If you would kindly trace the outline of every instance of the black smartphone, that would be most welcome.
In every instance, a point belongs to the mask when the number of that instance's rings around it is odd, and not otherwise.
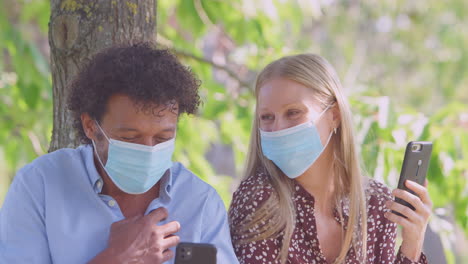
[[[412,141],[408,143],[406,149],[404,159],[398,184],[398,189],[405,190],[413,194],[415,194],[414,192],[408,189],[405,185],[405,180],[410,180],[415,182],[421,185],[423,185],[425,181],[431,155],[432,149],[432,142],[418,141]],[[395,198],[395,201],[412,209],[412,210],[416,210],[413,206],[407,202],[399,198]],[[407,217],[397,212],[393,211],[393,213],[405,217]]]
[[[215,246],[211,244],[180,242],[177,247],[176,250],[175,264],[216,264],[216,258],[217,250]]]

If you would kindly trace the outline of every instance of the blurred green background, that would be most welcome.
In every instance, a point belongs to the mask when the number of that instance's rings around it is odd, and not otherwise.
[[[448,263],[468,263],[466,255],[468,228],[468,62],[468,0],[445,0],[408,1],[398,0],[361,1],[322,0],[318,1],[297,0],[293,1],[277,0],[159,0],[157,11],[157,39],[160,44],[171,48],[203,81],[201,93],[204,103],[196,117],[182,117],[179,127],[175,159],[183,163],[203,179],[215,186],[227,205],[242,173],[248,142],[254,106],[253,88],[256,75],[267,63],[282,56],[304,52],[317,53],[327,58],[337,69],[352,106],[360,149],[368,175],[396,187],[407,140],[425,140],[434,142],[433,154],[428,175],[430,195],[434,203],[434,213],[430,223],[431,228],[440,235]],[[52,95],[48,40],[49,0],[0,0],[0,206],[17,169],[47,151],[52,129]]]

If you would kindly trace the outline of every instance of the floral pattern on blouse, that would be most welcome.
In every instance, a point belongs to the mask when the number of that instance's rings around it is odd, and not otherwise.
[[[427,264],[426,256],[422,253],[419,262],[414,262],[407,258],[399,251],[395,255],[395,245],[397,225],[384,217],[384,213],[388,210],[385,205],[386,201],[392,199],[390,190],[380,182],[370,179],[367,185],[366,192],[368,220],[367,225],[367,264]],[[301,185],[294,181],[295,189],[293,200],[296,206],[296,221],[289,248],[287,264],[328,264],[319,246],[314,213],[314,198]],[[244,180],[234,194],[229,214],[231,229],[237,226],[263,204],[274,191],[265,172],[260,171],[255,175],[251,176]],[[243,244],[238,241],[247,236],[237,234],[231,231],[233,245],[238,259],[241,264],[275,264],[280,262],[278,256],[281,249],[282,236]],[[345,262],[347,264],[360,264],[355,252],[352,248],[348,252]],[[348,201],[342,200],[343,221],[346,225],[349,211]],[[341,223],[337,209],[334,213],[335,220]],[[256,226],[262,226],[267,223],[260,223]],[[254,231],[255,226],[248,230]]]

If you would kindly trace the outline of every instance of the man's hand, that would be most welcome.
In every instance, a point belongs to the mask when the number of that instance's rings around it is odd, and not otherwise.
[[[107,248],[89,263],[149,263],[160,264],[174,257],[174,253],[168,248],[175,247],[179,242],[179,237],[173,234],[180,230],[180,224],[175,221],[159,226],[157,224],[168,216],[166,208],[159,208],[144,217],[135,217],[130,219],[126,219],[112,224]]]

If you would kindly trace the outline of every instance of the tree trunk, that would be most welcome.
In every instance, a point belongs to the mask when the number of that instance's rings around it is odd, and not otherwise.
[[[51,0],[51,16],[49,24],[49,41],[51,53],[51,67],[53,86],[53,98],[54,102],[53,113],[53,132],[49,152],[66,147],[75,147],[80,144],[73,129],[73,120],[67,108],[67,99],[69,92],[69,84],[80,70],[92,57],[96,52],[116,44],[131,44],[143,41],[155,41],[156,15],[156,0],[130,0],[126,1],[114,0]]]

